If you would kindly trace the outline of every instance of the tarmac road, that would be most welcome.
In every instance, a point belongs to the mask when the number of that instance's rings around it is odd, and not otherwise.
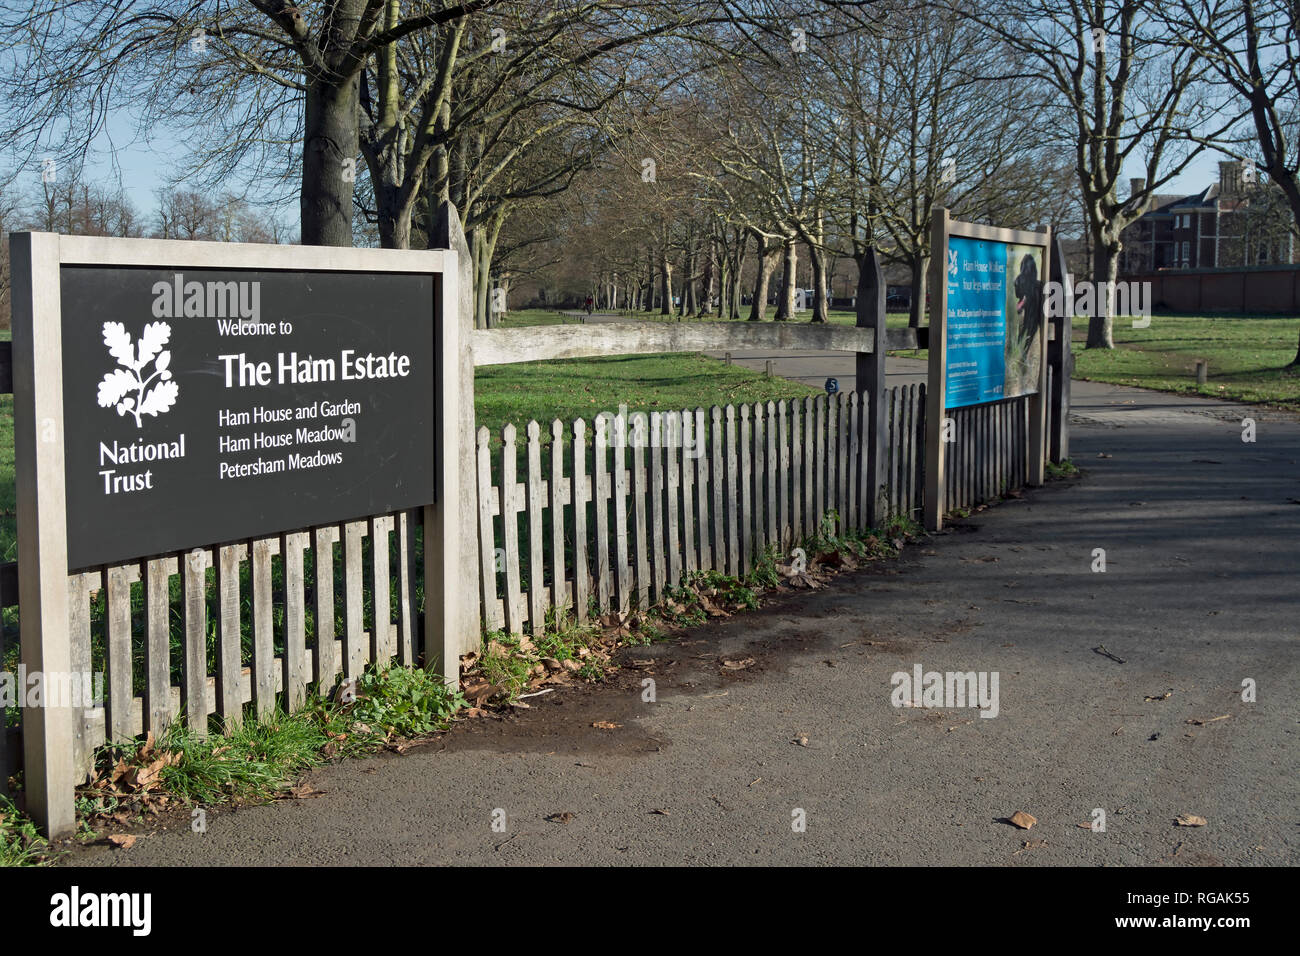
[[[508,719],[464,721],[443,738],[408,753],[346,762],[311,775],[321,797],[209,814],[207,834],[193,834],[185,821],[140,839],[130,851],[89,846],[66,860],[80,865],[346,864],[683,864],[1295,865],[1300,862],[1297,575],[1300,570],[1300,425],[1281,415],[1123,388],[1076,383],[1072,455],[1086,475],[1027,493],[907,548],[901,560],[837,578],[828,590],[780,595],[763,608],[691,632],[682,642],[624,651],[630,663],[609,685],[570,689],[532,699],[533,708]],[[924,670],[998,673],[998,717],[985,719],[972,707],[893,707],[891,674]],[[1002,821],[1019,809],[1039,819],[1028,832]],[[1242,415],[1257,419],[1256,442],[1242,442]],[[657,703],[642,702],[642,679],[656,680]],[[1176,826],[1180,813],[1205,817],[1204,827]],[[733,673],[719,663],[753,657],[754,664]],[[1257,683],[1257,701],[1242,702],[1245,680]],[[1089,828],[1096,808],[1105,811],[1105,832]],[[1096,548],[1105,549],[1106,572],[1092,571]],[[505,830],[493,831],[494,810],[505,811]],[[623,725],[611,731],[591,727],[599,719]],[[803,810],[805,832],[791,826]]]

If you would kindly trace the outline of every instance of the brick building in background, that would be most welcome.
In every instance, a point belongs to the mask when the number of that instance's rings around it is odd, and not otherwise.
[[[1300,247],[1290,209],[1278,186],[1257,182],[1253,169],[1237,161],[1219,162],[1219,180],[1199,193],[1187,196],[1158,195],[1153,197],[1145,214],[1123,231],[1119,274],[1134,275],[1174,269],[1231,269],[1300,264]],[[1133,192],[1141,189],[1145,181],[1134,179]]]

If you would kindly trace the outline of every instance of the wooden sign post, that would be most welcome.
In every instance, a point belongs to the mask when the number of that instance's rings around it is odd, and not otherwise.
[[[885,395],[886,327],[886,289],[877,252],[873,249],[868,251],[859,267],[859,281],[856,299],[856,326],[873,329],[873,350],[869,353],[857,352],[856,357],[856,389],[859,394],[862,420],[862,448],[866,449],[859,491],[859,500],[866,513],[868,527],[883,526],[889,507],[895,503],[886,501],[883,492],[887,454],[884,400]]]

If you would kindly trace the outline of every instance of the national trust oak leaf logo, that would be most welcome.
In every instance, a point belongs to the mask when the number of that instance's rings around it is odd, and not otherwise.
[[[137,347],[121,322],[105,322],[103,326],[103,342],[120,367],[106,373],[98,388],[98,403],[101,408],[116,406],[119,415],[124,416],[129,412],[134,416],[138,428],[142,426],[142,415],[157,416],[169,410],[176,401],[179,389],[169,369],[171,352],[163,348],[170,338],[170,325],[165,322],[151,322],[144,327]],[[151,362],[155,370],[146,377],[144,373]]]

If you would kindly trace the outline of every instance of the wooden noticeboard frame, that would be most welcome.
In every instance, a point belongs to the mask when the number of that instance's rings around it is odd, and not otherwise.
[[[943,437],[946,414],[947,326],[948,299],[946,273],[950,237],[957,236],[1009,244],[1042,247],[1041,278],[1045,289],[1050,276],[1049,251],[1052,245],[1050,228],[1042,232],[1010,229],[952,220],[946,207],[935,207],[932,217],[929,320],[924,517],[925,529],[933,531],[942,528],[946,489],[945,484],[946,446]],[[1037,389],[1029,398],[1029,424],[1026,450],[1026,473],[1028,484],[1036,486],[1044,482],[1047,448],[1048,353],[1049,322],[1045,314],[1037,347],[1041,351]]]

